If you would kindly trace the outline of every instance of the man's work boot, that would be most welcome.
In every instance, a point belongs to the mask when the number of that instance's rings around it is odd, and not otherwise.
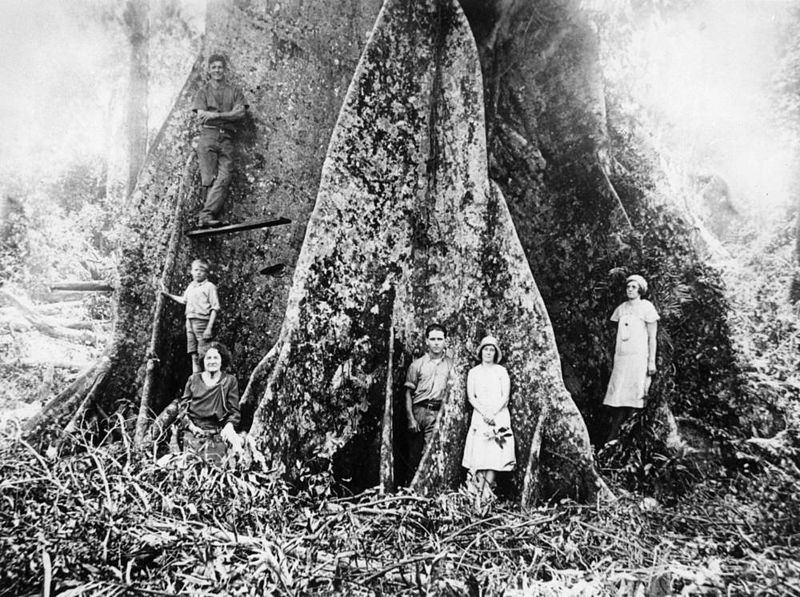
[[[222,220],[210,218],[198,218],[197,225],[198,228],[213,228],[223,226],[226,224]]]

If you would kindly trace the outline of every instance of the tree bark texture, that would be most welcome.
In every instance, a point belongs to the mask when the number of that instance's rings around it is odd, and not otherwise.
[[[213,1],[209,3],[204,55],[222,51],[230,59],[229,80],[242,87],[251,107],[236,140],[238,157],[224,216],[232,222],[279,215],[292,219],[290,226],[197,240],[181,239],[171,256],[170,240],[173,230],[187,230],[201,205],[199,176],[195,176],[185,193],[179,193],[187,160],[196,165],[192,144],[198,129],[190,111],[191,100],[204,76],[204,56],[196,63],[149,152],[126,215],[127,232],[123,240],[115,305],[116,323],[109,350],[110,369],[96,395],[96,406],[108,413],[123,407],[129,418],[135,418],[148,363],[153,365],[148,417],[156,414],[180,392],[191,369],[186,353],[183,309],[174,304],[157,305],[157,281],[163,277],[173,293],[181,293],[190,280],[189,265],[195,257],[211,261],[211,278],[218,286],[222,309],[217,325],[218,339],[232,348],[235,370],[242,384],[274,343],[282,318],[291,277],[260,276],[259,270],[272,263],[295,264],[317,188],[328,139],[363,42],[380,5],[377,0],[295,2]],[[55,407],[47,424],[57,428],[69,421],[69,413]],[[155,350],[148,354],[155,321],[161,329]],[[165,272],[167,262],[175,265]],[[63,402],[71,396],[56,397]]]
[[[578,0],[553,0],[525,2],[462,0],[480,47],[485,82],[490,173],[506,197],[518,233],[553,322],[566,382],[598,443],[605,438],[605,419],[601,405],[612,364],[614,337],[608,318],[623,298],[624,275],[638,272],[650,280],[650,297],[663,317],[659,325],[659,371],[650,393],[651,401],[667,402],[675,411],[731,430],[747,428],[748,401],[742,398],[735,356],[726,320],[728,308],[718,273],[704,263],[693,245],[691,226],[665,201],[653,196],[653,170],[640,156],[634,139],[616,134],[608,114],[599,55],[599,35]]]
[[[425,325],[437,320],[449,329],[450,351],[457,373],[439,415],[436,432],[410,485],[426,493],[457,485],[464,477],[461,461],[469,414],[465,393],[466,370],[476,363],[475,352],[482,336],[490,332],[500,338],[513,382],[511,408],[519,464],[513,476],[515,489],[526,505],[557,494],[585,498],[599,489],[585,425],[562,383],[559,359],[551,326],[501,192],[488,178],[482,81],[477,50],[466,18],[456,0],[409,3],[393,0],[385,3],[353,79],[329,147],[316,204],[298,263],[273,366],[252,430],[270,457],[293,468],[328,460],[338,463],[338,474],[365,484],[376,484],[381,441],[385,419],[385,387],[390,351],[404,358],[391,359],[395,396],[401,397],[406,368],[422,344]],[[374,375],[371,387],[332,387],[333,372],[350,357],[355,339],[369,336]],[[403,408],[398,408],[397,428],[407,429]]]

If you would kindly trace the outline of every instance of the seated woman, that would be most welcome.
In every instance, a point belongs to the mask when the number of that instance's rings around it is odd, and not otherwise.
[[[222,343],[214,342],[208,348],[203,358],[204,370],[191,375],[186,384],[181,401],[188,401],[188,406],[184,436],[184,448],[198,452],[213,462],[220,462],[226,453],[226,443],[236,452],[242,450],[242,441],[234,429],[240,422],[239,395],[238,383],[235,377],[227,372],[231,360],[230,353]]]
[[[606,441],[615,440],[625,419],[635,410],[642,409],[651,383],[652,377],[656,372],[656,352],[657,322],[660,318],[651,302],[642,298],[647,292],[648,286],[646,281],[641,275],[630,275],[626,280],[626,291],[627,301],[617,307],[611,317],[611,321],[618,323],[612,373],[603,404],[611,408],[613,412],[609,433]]]
[[[471,489],[477,490],[479,500],[482,494],[488,497],[493,495],[496,472],[513,470],[515,466],[515,445],[508,408],[510,389],[510,380],[506,369],[497,363],[503,358],[495,337],[487,336],[482,340],[478,350],[478,357],[481,363],[470,370],[467,377],[467,398],[474,409],[465,445],[462,465],[469,470]]]

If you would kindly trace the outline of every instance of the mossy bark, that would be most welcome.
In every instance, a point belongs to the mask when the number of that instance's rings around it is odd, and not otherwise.
[[[391,0],[384,5],[354,77],[331,141],[314,210],[297,268],[273,367],[252,430],[269,457],[299,474],[308,464],[332,462],[346,445],[360,438],[365,446],[379,444],[385,423],[383,394],[389,350],[404,356],[391,362],[396,396],[401,396],[406,367],[421,346],[423,329],[434,320],[449,328],[449,352],[457,372],[439,415],[436,432],[410,485],[425,493],[457,485],[464,477],[461,461],[469,409],[465,396],[465,376],[481,337],[490,332],[501,339],[513,385],[510,409],[516,438],[518,467],[513,475],[515,488],[525,504],[562,494],[585,499],[599,488],[585,426],[562,381],[552,328],[500,190],[488,178],[482,81],[477,50],[467,21],[455,0],[409,3]],[[350,355],[355,338],[370,336],[377,381],[372,392],[332,390],[334,372]],[[338,473],[362,483],[378,483],[367,453],[349,465],[340,462]],[[405,430],[404,409],[398,407],[397,428]]]
[[[599,58],[599,36],[590,15],[581,9],[579,0],[551,0],[536,3],[462,0],[479,44],[485,82],[490,173],[504,193],[528,259],[552,319],[567,384],[598,444],[605,438],[606,419],[601,404],[612,365],[613,329],[607,322],[613,310],[622,300],[625,274],[640,273],[650,281],[650,297],[663,317],[659,327],[659,371],[650,393],[651,403],[667,405],[678,415],[695,418],[736,433],[749,428],[747,400],[742,399],[739,371],[727,324],[728,309],[719,276],[695,248],[691,226],[666,198],[655,195],[653,165],[648,163],[634,138],[620,134],[614,126],[613,104],[607,101]]]
[[[349,0],[342,2],[238,2],[215,0],[209,3],[204,49],[152,146],[132,199],[121,249],[118,291],[115,300],[116,327],[107,353],[111,365],[86,414],[105,420],[117,410],[130,421],[136,417],[143,384],[151,366],[147,418],[157,413],[179,393],[191,368],[185,348],[182,307],[157,300],[158,281],[162,278],[173,293],[181,292],[189,282],[189,263],[198,256],[211,261],[211,279],[218,285],[222,309],[218,322],[218,338],[232,349],[241,385],[273,344],[282,321],[288,289],[318,185],[321,168],[332,127],[365,38],[380,5],[376,0]],[[200,184],[191,142],[199,130],[190,112],[191,100],[204,75],[204,58],[217,51],[229,56],[229,78],[243,89],[251,108],[236,141],[238,158],[225,214],[233,222],[275,215],[291,218],[289,226],[197,240],[181,239],[173,253],[169,245],[174,231],[188,229],[200,204]],[[70,409],[55,408],[55,403],[80,402],[88,390],[83,383],[60,397],[30,427],[31,436],[41,436],[46,429],[59,430],[71,419]],[[278,277],[259,275],[260,268],[277,263],[287,264],[286,275]],[[189,185],[182,185],[189,161]],[[149,354],[152,337],[158,340]]]

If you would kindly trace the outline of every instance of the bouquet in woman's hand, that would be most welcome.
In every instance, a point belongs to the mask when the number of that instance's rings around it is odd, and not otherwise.
[[[510,427],[504,426],[496,426],[492,420],[489,429],[485,430],[485,435],[488,439],[497,443],[501,449],[505,444],[513,435]]]

